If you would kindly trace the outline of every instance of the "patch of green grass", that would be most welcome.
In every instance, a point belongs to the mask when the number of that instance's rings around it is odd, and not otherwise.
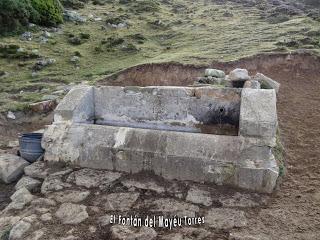
[[[83,24],[68,22],[63,24],[63,34],[53,33],[47,44],[40,44],[39,39],[42,33],[39,29],[33,32],[33,41],[21,41],[18,36],[12,36],[0,37],[2,44],[11,44],[18,45],[27,52],[37,49],[40,56],[56,59],[56,63],[46,67],[32,76],[32,67],[37,59],[18,59],[0,58],[0,71],[8,72],[9,76],[0,79],[0,111],[12,108],[12,102],[25,104],[29,102],[38,101],[41,95],[55,91],[58,86],[66,84],[87,81],[93,84],[104,76],[138,64],[167,62],[171,61],[194,64],[209,64],[214,60],[225,61],[234,60],[264,52],[280,51],[289,52],[298,48],[310,48],[320,54],[320,48],[311,41],[301,42],[300,40],[305,38],[305,32],[309,33],[311,39],[320,39],[320,28],[319,23],[306,16],[295,16],[284,22],[273,24],[261,18],[261,10],[255,7],[247,8],[240,4],[228,3],[220,5],[211,2],[172,0],[165,3],[152,1],[148,1],[147,7],[157,10],[146,11],[141,8],[137,9],[137,2],[141,3],[145,1],[130,1],[126,4],[108,1],[102,6],[87,4],[78,12],[84,16],[91,14],[102,18],[102,21],[88,21]],[[120,28],[111,28],[107,23],[110,19],[118,23],[125,22],[128,27]],[[108,39],[123,39],[123,42],[111,47],[101,43]],[[290,46],[278,44],[287,39],[299,39],[299,45]],[[69,61],[76,51],[81,53],[81,60],[76,66]],[[70,44],[68,34],[72,34],[82,40],[80,45]],[[49,91],[37,92],[29,86],[43,86]],[[232,14],[232,17],[224,17],[226,11]]]

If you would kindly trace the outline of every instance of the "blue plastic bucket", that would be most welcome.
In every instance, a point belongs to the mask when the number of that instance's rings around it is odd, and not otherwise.
[[[44,153],[44,149],[41,146],[41,142],[43,134],[41,133],[25,133],[20,136],[19,139],[20,153],[21,157],[30,162],[34,162]]]

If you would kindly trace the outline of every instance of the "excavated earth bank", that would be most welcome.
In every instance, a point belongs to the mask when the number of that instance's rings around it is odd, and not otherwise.
[[[155,239],[196,239],[270,239],[318,239],[320,235],[320,164],[319,160],[320,150],[317,146],[320,141],[320,113],[319,109],[320,101],[320,58],[306,53],[300,54],[264,54],[228,63],[212,63],[210,67],[218,68],[227,71],[236,67],[247,68],[251,75],[260,72],[280,82],[281,86],[278,98],[278,110],[282,141],[285,147],[285,156],[287,167],[286,175],[277,191],[271,196],[251,194],[218,188],[212,188],[208,197],[202,198],[202,205],[211,199],[214,210],[210,212],[208,207],[201,205],[201,211],[211,214],[211,221],[215,224],[224,224],[215,228],[179,229],[173,231],[165,230],[157,230],[158,235]],[[127,69],[117,74],[100,81],[100,85],[138,85],[142,86],[151,85],[172,85],[185,86],[193,83],[194,78],[202,75],[205,68],[209,66],[201,66],[185,65],[174,63],[148,64]],[[42,224],[45,228],[45,235],[41,239],[59,239],[73,234],[81,239],[110,239],[117,230],[110,231],[108,226],[98,225],[96,231],[90,232],[90,226],[95,225],[98,217],[106,212],[94,212],[95,208],[89,207],[90,219],[76,226],[63,225],[56,219],[52,222]],[[129,182],[140,180],[144,182],[158,182],[157,178],[151,181],[152,177],[146,179],[136,176],[122,179],[106,191],[101,191],[95,188],[89,190],[96,193],[82,203],[89,206],[100,199],[99,194],[105,195],[114,192],[131,190],[131,194],[140,193],[140,198],[135,205],[140,210],[134,209],[135,213],[144,214],[148,209],[157,208],[157,202],[146,209],[144,203],[149,203],[148,199],[153,200],[167,198],[172,198],[172,196],[161,193],[162,188],[151,186],[148,191],[130,187]],[[190,191],[197,195],[197,187],[192,184],[185,183],[180,186],[182,195],[177,195],[175,200],[159,200],[161,206],[171,204],[188,209],[189,205],[184,205],[184,202],[192,202],[192,196],[186,196]],[[233,210],[215,210],[222,207],[245,212],[235,221]],[[215,221],[215,217],[220,215],[221,219],[231,218],[227,222]],[[1,139],[9,139],[5,131],[1,131]],[[1,121],[2,127],[9,126],[5,121]],[[74,187],[81,191],[85,191],[83,187]],[[46,194],[34,194],[46,198]],[[146,233],[149,238],[155,233]],[[235,229],[229,229],[229,223]],[[177,201],[182,204],[174,203],[169,201]],[[57,208],[51,212],[53,216]],[[247,223],[243,224],[243,216]],[[163,184],[160,178],[159,186]],[[173,183],[167,183],[166,188]],[[10,131],[10,138],[14,131]],[[148,230],[143,229],[141,234]],[[39,122],[39,128],[43,127]],[[14,124],[9,127],[14,128]],[[183,201],[178,199],[182,197]],[[22,126],[19,131],[23,130]]]

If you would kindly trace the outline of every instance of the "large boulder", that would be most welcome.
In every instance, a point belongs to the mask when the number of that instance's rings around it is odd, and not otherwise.
[[[205,72],[205,76],[207,77],[212,76],[210,77],[221,78],[225,78],[225,74],[222,70],[212,69],[206,69]]]
[[[6,183],[10,183],[15,181],[20,178],[23,173],[24,168],[30,164],[30,163],[18,156],[10,154],[2,154],[4,155],[0,155],[0,178]]]
[[[246,69],[244,69],[237,68],[233,70],[229,73],[228,77],[230,81],[245,81],[250,79],[250,75],[249,77],[248,72]]]
[[[254,77],[254,80],[258,81],[261,85],[262,88],[269,89],[275,89],[276,93],[278,93],[280,86],[280,84],[276,81],[266,76],[261,73],[257,73]]]
[[[18,190],[22,188],[26,188],[28,190],[32,192],[38,192],[40,190],[42,182],[36,179],[32,178],[28,176],[25,176],[21,178],[15,186],[15,189]]]

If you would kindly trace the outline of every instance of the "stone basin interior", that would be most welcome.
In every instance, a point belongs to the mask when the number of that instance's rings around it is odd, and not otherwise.
[[[225,135],[238,135],[241,97],[241,89],[226,88],[206,87],[132,87],[106,87],[94,88],[94,124],[122,127],[140,128],[170,131],[189,132],[208,134]]]

